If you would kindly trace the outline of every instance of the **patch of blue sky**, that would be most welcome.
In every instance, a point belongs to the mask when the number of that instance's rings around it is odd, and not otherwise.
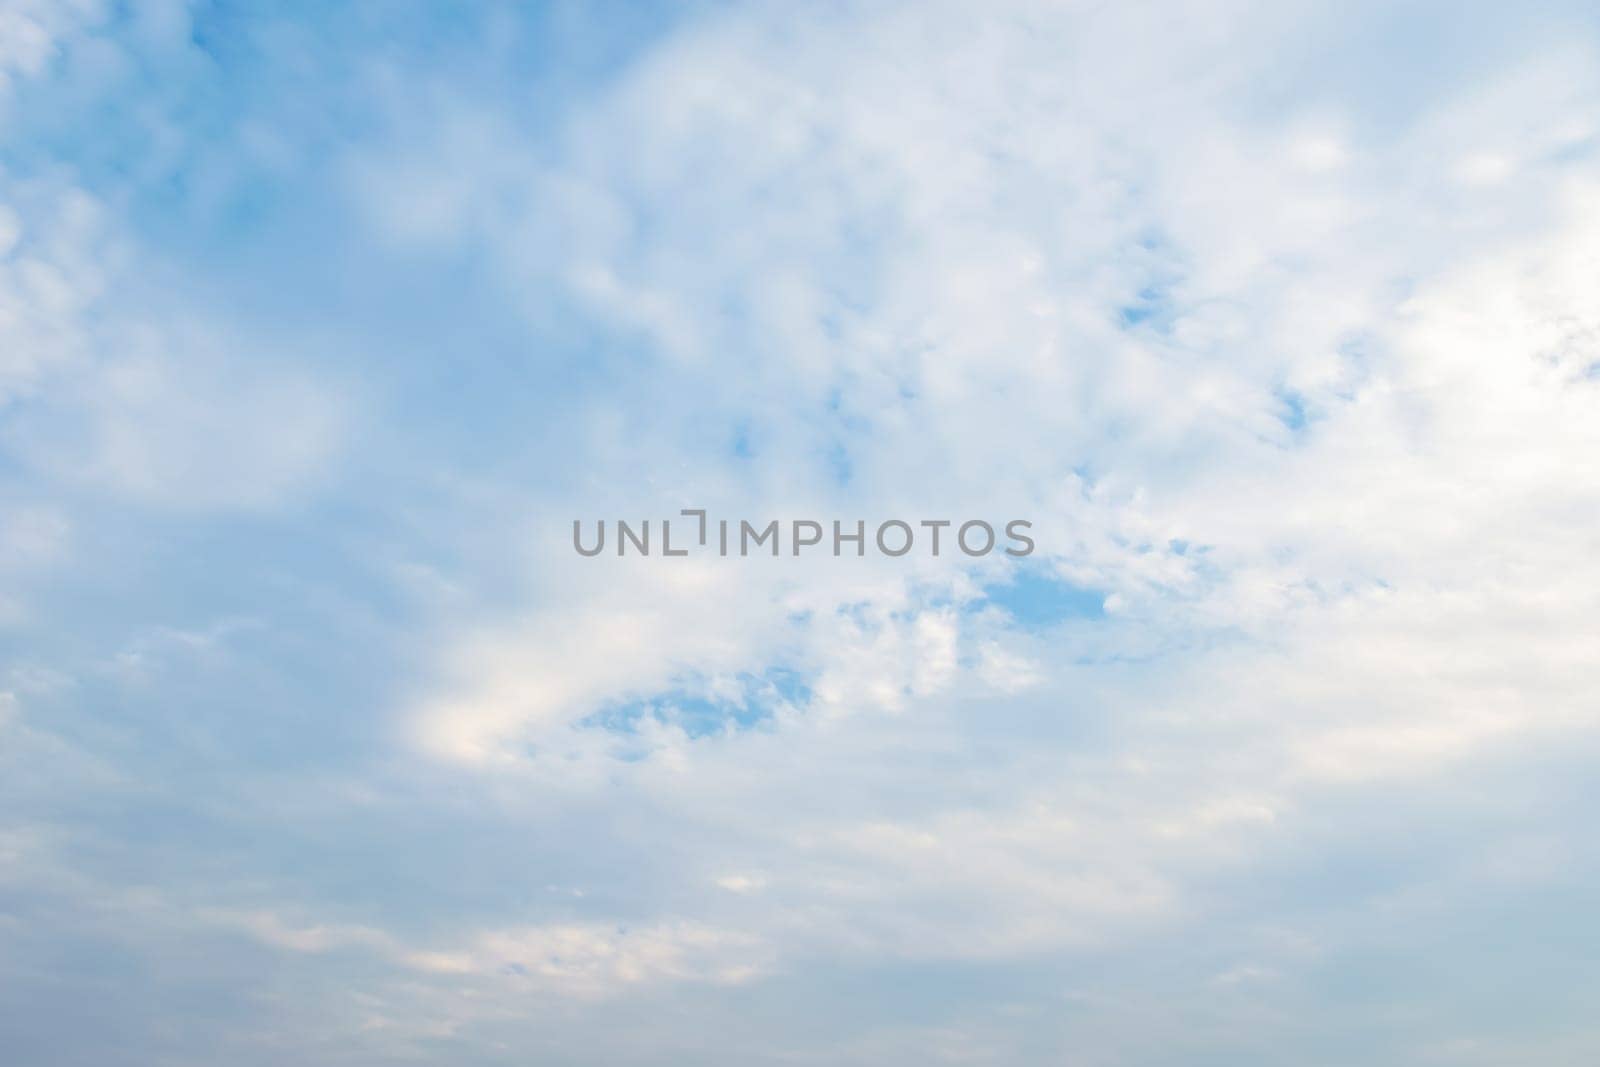
[[[1137,289],[1116,308],[1117,323],[1124,329],[1144,328],[1162,332],[1169,330],[1176,315],[1175,289],[1184,276],[1184,268],[1177,252],[1164,234],[1152,231],[1145,234],[1137,241],[1136,268],[1142,277]]]
[[[849,486],[854,476],[854,469],[848,448],[841,442],[836,442],[826,450],[825,459],[826,467],[834,484],[840,488]]]
[[[1310,421],[1305,398],[1298,392],[1286,388],[1277,390],[1275,394],[1280,406],[1276,416],[1288,430],[1297,435],[1305,429]]]
[[[1006,581],[983,587],[984,599],[974,603],[973,607],[991,605],[1001,609],[1020,625],[1031,628],[1052,626],[1070,620],[1099,620],[1105,617],[1105,592],[1068,582],[1042,564],[1016,566],[1009,573]]]
[[[740,459],[751,459],[755,454],[755,450],[752,440],[752,427],[749,419],[740,419],[734,428],[730,450],[733,456]]]
[[[624,735],[636,735],[647,721],[678,727],[693,739],[758,728],[769,723],[783,707],[803,707],[811,701],[812,692],[800,672],[784,667],[772,667],[759,674],[742,673],[730,679],[691,679],[665,691],[640,699],[630,699],[606,707],[580,720],[579,728],[600,729]]]
[[[1172,318],[1172,306],[1166,287],[1162,285],[1148,285],[1139,290],[1134,300],[1119,309],[1118,316],[1120,323],[1126,328],[1148,325],[1158,328],[1165,328]]]

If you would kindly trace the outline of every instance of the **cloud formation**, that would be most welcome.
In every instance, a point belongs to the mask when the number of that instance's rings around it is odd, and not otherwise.
[[[1600,308],[1594,16],[1577,6],[1532,12],[1234,5],[1099,7],[1014,3],[643,9],[613,23],[558,5],[473,12],[23,5],[0,20],[0,639],[0,855],[0,1042],[48,1062],[319,1061],[989,1063],[1591,1062],[1595,987],[1576,973],[1597,857],[1587,834],[1600,634]],[[582,559],[569,545],[573,518],[671,516],[687,506],[735,517],[1029,517],[1035,557]],[[97,989],[139,989],[65,1034],[57,1023]]]

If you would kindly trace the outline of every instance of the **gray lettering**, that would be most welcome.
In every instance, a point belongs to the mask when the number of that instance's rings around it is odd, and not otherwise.
[[[749,552],[749,540],[753,534],[758,549],[770,536],[772,544],[771,553],[775,558],[779,553],[779,539],[778,535],[779,525],[778,520],[773,520],[758,534],[753,526],[747,521],[741,519],[740,528],[741,556],[747,556]]]
[[[662,523],[662,555],[672,557],[688,556],[688,549],[672,549],[670,542],[670,520],[664,519]]]
[[[1006,548],[1006,554],[1015,557],[1024,557],[1030,555],[1034,550],[1035,544],[1032,538],[1016,532],[1017,528],[1032,529],[1032,522],[1025,520],[1013,520],[1008,522],[1005,529],[1008,537],[1026,546],[1019,551],[1011,548]]]
[[[988,523],[982,520],[972,520],[963,524],[958,531],[958,542],[962,551],[969,556],[980,556],[987,555],[995,546],[995,531]],[[967,545],[967,532],[974,527],[981,527],[986,534],[987,540],[982,549],[974,550]]]
[[[793,556],[799,556],[802,547],[808,547],[820,543],[823,535],[823,528],[820,523],[809,520],[795,520],[792,526]],[[801,533],[802,526],[814,532],[814,536],[802,539]]]
[[[879,525],[876,535],[876,542],[879,549],[883,554],[893,557],[903,556],[911,550],[914,538],[914,534],[911,527],[902,520],[889,520]],[[897,527],[904,532],[904,542],[898,551],[891,551],[885,543],[884,532],[891,527]]]
[[[842,534],[842,525],[837,519],[833,521],[833,554],[836,558],[841,555],[841,544],[846,541],[854,541],[857,547],[857,556],[864,556],[865,537],[864,520],[858,520],[856,524],[856,533],[852,535]]]
[[[618,557],[625,555],[626,542],[631,541],[641,555],[649,556],[649,520],[643,520],[642,525],[642,538],[636,535],[624,520],[618,519],[617,524]]]
[[[581,520],[574,520],[573,527],[573,544],[578,553],[587,557],[597,556],[603,550],[605,539],[605,520],[597,520],[597,540],[595,546],[592,550],[585,549],[581,544],[580,537]]]

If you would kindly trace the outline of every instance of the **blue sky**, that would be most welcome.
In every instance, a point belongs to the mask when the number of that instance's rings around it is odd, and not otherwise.
[[[1589,1065],[1600,1059],[1594,694],[1600,690],[1600,28],[1588,4],[633,4],[235,3],[0,0],[0,1060],[22,1064],[628,1064]],[[572,520],[661,518],[695,506],[729,518],[1030,518],[1033,557],[578,558]]]

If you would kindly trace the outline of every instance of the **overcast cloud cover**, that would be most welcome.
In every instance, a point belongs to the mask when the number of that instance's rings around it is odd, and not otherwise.
[[[1600,174],[1600,18],[1591,4],[906,3],[501,4],[0,0],[0,1062],[32,1065],[541,1064],[1583,1065],[1600,1062]],[[1032,518],[1033,558],[579,559],[572,519],[667,517],[688,506],[735,518]]]

